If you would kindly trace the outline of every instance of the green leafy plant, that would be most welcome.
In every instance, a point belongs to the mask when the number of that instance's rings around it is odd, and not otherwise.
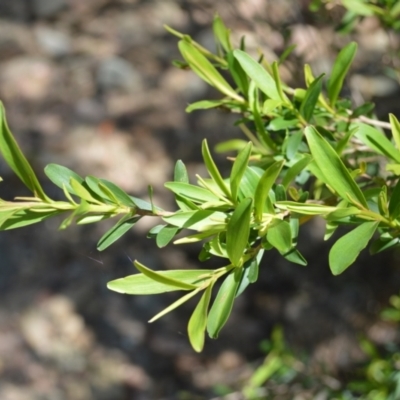
[[[296,247],[300,227],[311,218],[320,217],[326,221],[325,239],[329,238],[340,225],[351,229],[331,247],[329,263],[333,275],[341,274],[353,263],[363,249],[369,245],[371,254],[400,246],[400,123],[394,115],[390,115],[390,124],[373,119],[373,105],[367,104],[353,109],[350,101],[339,97],[357,48],[356,43],[349,43],[340,51],[327,82],[324,76],[315,77],[309,65],[304,66],[305,87],[291,88],[280,77],[279,62],[269,63],[261,53],[256,60],[247,52],[244,39],[237,49],[230,40],[230,32],[217,15],[213,25],[218,51],[214,54],[186,35],[167,27],[170,32],[179,38],[178,46],[184,61],[175,62],[179,67],[190,69],[222,95],[219,100],[202,100],[188,106],[187,111],[214,108],[224,109],[238,116],[237,124],[243,132],[246,140],[233,140],[219,144],[217,151],[236,151],[229,176],[222,175],[204,138],[201,152],[209,177],[197,176],[197,182],[190,182],[185,166],[180,160],[176,163],[173,180],[164,186],[174,194],[177,206],[175,211],[164,210],[150,202],[130,196],[116,185],[106,180],[90,176],[84,178],[62,166],[50,163],[45,169],[46,176],[65,194],[65,201],[55,201],[45,194],[34,172],[15,141],[6,123],[4,108],[0,109],[0,149],[7,163],[32,193],[32,197],[18,197],[13,201],[0,200],[0,229],[5,230],[26,226],[60,214],[68,214],[59,228],[64,229],[74,222],[81,224],[95,223],[113,217],[119,217],[118,222],[98,241],[98,250],[102,251],[116,241],[142,218],[159,217],[163,222],[150,230],[149,237],[154,238],[158,246],[201,242],[200,262],[216,257],[221,259],[221,268],[214,269],[154,271],[137,261],[133,262],[139,273],[109,282],[108,288],[120,293],[139,295],[157,294],[172,291],[184,291],[183,296],[150,320],[154,321],[197,295],[199,300],[188,323],[189,340],[198,353],[203,349],[206,331],[211,338],[217,338],[229,317],[236,297],[257,280],[262,258],[274,248],[288,261],[302,265],[308,263]],[[388,139],[382,127],[392,132]],[[386,169],[382,167],[381,158],[387,161]]]

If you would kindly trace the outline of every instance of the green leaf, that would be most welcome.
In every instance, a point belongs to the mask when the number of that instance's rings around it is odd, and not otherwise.
[[[314,109],[318,101],[322,88],[322,80],[324,73],[317,78],[313,81],[307,90],[304,98],[301,104],[300,111],[301,114],[307,122],[310,120],[313,115]]]
[[[207,189],[197,186],[185,183],[177,182],[168,182],[163,185],[174,193],[187,198],[196,203],[199,203],[212,201],[214,202],[220,199],[214,194]]]
[[[326,206],[318,204],[308,203],[300,203],[288,201],[283,201],[279,202],[274,203],[278,208],[291,211],[299,214],[306,215],[323,215],[328,214],[336,210],[336,207]]]
[[[311,153],[324,178],[324,183],[329,185],[344,199],[352,203],[354,200],[361,204],[363,207],[368,208],[367,203],[360,189],[338,155],[328,142],[323,138],[315,128],[309,126],[305,128],[305,134],[307,138]]]
[[[10,214],[6,220],[2,221],[1,225],[0,230],[7,230],[14,229],[26,226],[40,222],[46,219],[57,215],[63,212],[61,211],[48,211],[40,213],[29,210],[20,210]]]
[[[118,200],[118,202],[122,205],[124,205],[132,208],[138,206],[140,205],[136,205],[134,201],[132,200],[135,198],[130,197],[127,193],[118,186],[115,184],[107,180],[103,179],[99,179],[100,183],[102,184],[109,189]]]
[[[174,291],[182,289],[174,284],[165,283],[157,281],[141,273],[132,275],[111,281],[107,285],[108,289],[121,293],[133,295],[143,295],[156,294]],[[166,271],[157,271],[157,274],[166,278],[166,282],[177,281],[185,283],[191,286],[196,286],[207,280],[214,271],[212,270],[170,270]],[[187,291],[191,289],[183,289]]]
[[[273,76],[276,86],[276,88],[282,102],[288,105],[291,105],[291,103],[283,91],[283,85],[280,77],[278,64],[275,60],[272,64],[272,68]]]
[[[375,232],[380,222],[372,221],[370,222],[366,222],[360,225],[339,239],[332,247],[329,254],[329,264],[333,275],[339,275],[349,267],[356,259],[361,251],[365,248]]]
[[[78,182],[78,183],[82,184],[84,181],[80,176],[73,171],[63,166],[56,164],[50,164],[45,167],[44,171],[47,177],[57,186],[62,189],[65,185],[66,190],[70,193],[76,195],[70,183],[70,179],[72,178]]]
[[[357,50],[357,45],[355,42],[351,42],[340,51],[335,61],[330,78],[328,82],[328,88],[327,86],[329,100],[332,106],[334,106],[336,102],[343,85],[343,82],[353,60]]]
[[[211,338],[217,338],[220,331],[227,321],[232,310],[234,301],[243,271],[244,270],[235,268],[229,274],[225,279],[220,288],[208,315],[207,328],[208,333]]]
[[[398,176],[400,176],[400,164],[386,164],[386,170],[389,171]]]
[[[174,174],[174,181],[176,182],[189,183],[189,179],[188,175],[187,170],[184,163],[180,160],[178,160],[175,165]]]
[[[213,24],[213,29],[214,35],[217,40],[222,46],[225,51],[228,52],[232,50],[232,46],[230,42],[230,31],[225,25],[221,18],[220,18],[218,14],[217,13],[214,17]]]
[[[298,154],[298,150],[303,138],[303,134],[302,130],[297,132],[291,133],[287,140],[286,145],[286,156],[288,160],[292,160]]]
[[[305,266],[307,265],[307,261],[306,260],[298,250],[294,248],[293,248],[287,253],[285,254],[281,254],[285,257],[284,258],[293,263]]]
[[[202,154],[204,162],[209,173],[211,177],[216,183],[225,195],[229,198],[232,197],[229,190],[221,176],[221,175],[212,157],[209,149],[208,144],[205,138],[202,143]]]
[[[374,10],[363,0],[341,0],[342,3],[344,7],[353,12],[357,15],[364,16],[370,16],[374,15]]]
[[[191,68],[196,74],[210,85],[214,87],[222,93],[229,97],[243,103],[243,98],[237,94],[234,90],[204,55],[192,44],[185,40],[181,40],[178,44],[179,49],[183,57],[188,63]]]
[[[236,201],[239,187],[240,187],[241,181],[247,167],[252,150],[252,144],[250,141],[246,146],[246,147],[241,150],[237,156],[231,170],[230,178],[230,182],[231,194],[233,201]]]
[[[282,101],[277,88],[276,83],[272,77],[264,68],[245,52],[241,50],[234,50],[233,54],[249,77],[253,80],[258,88],[271,99]]]
[[[276,225],[269,228],[267,232],[267,239],[269,243],[273,246],[282,254],[288,253],[292,248],[292,241],[291,228],[289,223],[285,221],[282,221]]]
[[[0,132],[0,150],[6,162],[9,166],[25,185],[35,196],[45,201],[49,200],[42,188],[32,168],[19,147],[8,126],[6,119],[4,106],[0,102],[0,117],[1,121]]]
[[[361,123],[356,123],[351,125],[351,127],[357,127],[358,129],[355,135],[360,140],[369,147],[379,153],[399,163],[400,163],[400,153],[394,146],[386,137],[384,133],[373,127],[369,125]]]
[[[202,100],[191,104],[187,107],[186,107],[185,111],[189,113],[196,110],[202,110],[215,108],[220,106],[226,103],[226,101],[222,100]]]
[[[77,181],[72,177],[70,179],[70,184],[74,193],[79,197],[84,200],[91,203],[101,204],[97,199],[93,197],[91,193],[80,183]]]
[[[176,226],[180,228],[186,228],[201,231],[205,231],[210,229],[214,229],[218,226],[225,225],[226,214],[220,212],[205,210],[198,210],[192,211],[178,212],[170,216],[163,217],[163,220],[169,224]]]
[[[396,184],[391,195],[389,203],[389,211],[390,215],[392,218],[396,218],[399,216],[400,212],[400,179],[399,179]]]
[[[333,221],[338,220],[351,216],[360,214],[361,212],[358,208],[350,206],[350,207],[341,208],[337,208],[335,211],[331,212],[325,216],[326,220],[329,221]]]
[[[196,352],[200,352],[203,350],[205,339],[205,331],[207,324],[207,316],[213,285],[214,284],[210,284],[205,291],[202,296],[194,311],[193,312],[188,324],[188,334],[190,342],[193,348]]]
[[[255,216],[257,221],[259,222],[261,221],[268,195],[273,185],[278,177],[284,163],[284,161],[278,161],[273,164],[266,169],[259,181],[256,189],[254,206],[255,210]]]
[[[101,200],[105,202],[108,202],[118,204],[118,202],[115,197],[116,196],[112,195],[109,191],[106,195],[105,187],[103,185],[103,191],[100,187],[101,183],[99,179],[93,176],[87,176],[84,181],[80,182],[83,185],[89,189],[90,189],[92,197],[94,195],[95,195]]]
[[[162,284],[171,286],[175,286],[176,290],[192,290],[198,287],[196,284],[188,283],[185,281],[170,277],[157,271],[154,271],[146,267],[142,264],[135,259],[134,264],[138,270],[149,278],[157,282]]]
[[[233,54],[233,51],[230,51],[227,55],[228,63],[228,67],[233,79],[235,82],[240,91],[244,94],[248,93],[249,83],[248,77],[240,64]]]
[[[313,158],[307,155],[305,153],[302,157],[287,170],[285,175],[282,181],[282,185],[287,189],[289,185],[292,181],[296,179],[296,178],[311,161],[312,159]]]
[[[225,141],[217,144],[214,148],[215,152],[220,153],[222,153],[232,151],[239,151],[243,149],[247,144],[248,142],[244,140],[238,139],[230,139],[232,140]]]
[[[396,144],[397,150],[400,150],[400,124],[398,120],[394,114],[389,114],[390,122],[392,130],[392,134],[395,142]]]
[[[131,215],[127,215],[122,217],[118,222],[101,237],[97,244],[97,250],[102,251],[104,250],[116,241],[121,237],[129,230],[130,230],[141,217],[139,216],[132,217]]]
[[[234,266],[239,266],[243,255],[246,249],[247,248],[250,230],[250,225],[252,206],[252,198],[246,198],[239,204],[233,213],[227,225],[226,240],[226,249],[230,260]]]
[[[178,307],[183,304],[198,293],[200,292],[201,288],[198,288],[188,293],[176,301],[153,317],[149,320],[149,324],[155,321]]]
[[[174,226],[170,226],[168,225],[163,227],[157,235],[156,238],[156,243],[159,248],[160,248],[164,247],[170,243],[170,242],[178,232],[180,228]]]
[[[259,264],[263,256],[264,250],[260,250],[256,258],[255,257],[249,260],[244,263],[243,268],[244,269],[240,283],[237,292],[235,296],[236,297],[240,296],[248,286],[248,285],[257,281],[258,277],[259,268]]]

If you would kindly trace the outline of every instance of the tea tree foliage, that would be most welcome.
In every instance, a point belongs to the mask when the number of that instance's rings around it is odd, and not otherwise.
[[[289,261],[303,266],[308,263],[297,248],[297,240],[301,226],[312,218],[319,217],[326,221],[325,239],[329,239],[339,226],[347,226],[350,231],[334,243],[329,255],[329,265],[334,276],[342,273],[354,262],[361,251],[369,245],[371,255],[400,245],[400,124],[395,115],[390,115],[390,124],[373,119],[373,105],[368,103],[354,109],[349,101],[340,97],[341,90],[357,50],[357,43],[350,43],[339,52],[330,74],[315,77],[309,65],[304,65],[304,87],[292,88],[281,80],[279,68],[291,49],[279,60],[271,63],[260,53],[257,60],[246,51],[245,39],[238,48],[231,42],[230,33],[220,18],[216,15],[213,26],[218,52],[212,53],[188,36],[167,27],[170,32],[179,38],[178,46],[183,58],[175,65],[191,70],[221,94],[219,100],[203,100],[189,105],[186,111],[215,108],[224,109],[238,116],[237,124],[243,132],[245,139],[228,141],[218,145],[218,151],[232,151],[236,153],[229,176],[222,176],[205,138],[200,151],[209,176],[197,176],[197,182],[190,182],[183,161],[176,162],[173,181],[165,183],[165,187],[175,195],[177,211],[167,211],[149,202],[130,196],[115,184],[93,176],[83,177],[63,166],[51,164],[45,168],[45,174],[65,195],[65,201],[54,201],[46,194],[7,126],[4,108],[0,109],[0,150],[7,163],[32,193],[32,197],[16,197],[14,201],[0,200],[0,229],[5,230],[26,226],[60,214],[68,214],[59,228],[64,229],[72,223],[87,224],[118,216],[118,222],[98,240],[98,250],[102,251],[115,242],[142,218],[157,217],[163,222],[150,230],[148,236],[155,239],[158,246],[201,242],[200,262],[215,257],[221,258],[221,268],[215,269],[153,271],[138,261],[133,262],[139,273],[109,282],[107,287],[116,292],[134,295],[147,295],[182,290],[183,296],[151,319],[156,320],[193,297],[198,297],[198,302],[188,323],[189,339],[194,349],[200,353],[204,345],[206,331],[211,338],[216,338],[228,319],[237,296],[257,280],[262,259],[274,248]],[[388,128],[387,135],[382,131],[381,126]]]

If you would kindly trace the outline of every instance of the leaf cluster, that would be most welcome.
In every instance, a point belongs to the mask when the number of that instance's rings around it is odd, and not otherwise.
[[[172,291],[184,291],[182,297],[153,317],[154,321],[197,295],[200,299],[188,323],[188,333],[191,344],[197,352],[203,349],[206,331],[211,338],[216,338],[227,321],[237,296],[257,280],[262,259],[270,251],[276,251],[288,261],[304,266],[308,263],[297,247],[300,226],[318,216],[326,221],[326,241],[342,225],[350,230],[334,243],[329,254],[329,265],[334,276],[342,273],[355,261],[361,251],[370,244],[370,253],[374,253],[400,246],[400,123],[394,115],[390,115],[391,136],[387,136],[379,127],[383,124],[373,118],[373,105],[368,103],[356,108],[339,96],[357,50],[357,43],[350,42],[339,53],[327,80],[324,75],[315,77],[309,65],[304,66],[304,87],[292,88],[282,81],[279,68],[292,49],[288,49],[279,60],[271,63],[260,53],[257,59],[247,52],[244,38],[236,49],[232,43],[229,30],[218,15],[213,25],[218,52],[212,53],[188,36],[167,27],[169,31],[180,39],[178,44],[183,60],[175,63],[182,68],[188,68],[221,94],[219,100],[202,100],[187,106],[188,113],[200,109],[221,108],[237,115],[237,124],[247,140],[233,140],[219,144],[216,151],[234,153],[229,175],[224,177],[214,160],[206,139],[202,143],[201,153],[208,176],[191,181],[183,161],[176,162],[173,181],[165,183],[165,188],[173,193],[178,209],[174,211],[166,211],[149,202],[131,196],[111,182],[91,176],[83,178],[66,167],[50,163],[44,170],[48,178],[63,191],[66,201],[54,201],[47,196],[8,128],[3,107],[1,111],[0,149],[7,163],[32,193],[32,197],[0,202],[0,229],[11,229],[38,222],[58,214],[69,213],[59,228],[65,228],[74,221],[79,224],[93,223],[119,215],[120,220],[98,241],[98,250],[104,250],[122,236],[142,217],[157,217],[162,221],[148,232],[148,237],[154,239],[159,247],[198,242],[202,244],[198,260],[206,261],[213,257],[221,259],[222,267],[214,269],[154,271],[135,260],[136,274],[109,282],[108,288],[117,292],[135,295],[157,294]]]

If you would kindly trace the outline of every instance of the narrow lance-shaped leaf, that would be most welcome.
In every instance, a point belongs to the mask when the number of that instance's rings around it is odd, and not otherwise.
[[[301,114],[307,122],[310,120],[313,115],[314,109],[318,101],[322,88],[322,79],[324,75],[324,74],[315,79],[310,85],[306,92],[306,94],[301,104],[300,111]]]
[[[170,243],[170,242],[174,237],[180,229],[180,228],[173,226],[168,225],[163,227],[157,235],[156,238],[156,242],[157,246],[161,248],[164,247]]]
[[[97,244],[97,251],[103,251],[120,238],[132,228],[141,217],[139,216],[132,217],[131,215],[127,215],[122,218],[110,229],[101,237]]]
[[[250,225],[252,206],[252,198],[246,198],[239,204],[233,213],[227,225],[226,240],[226,249],[230,260],[234,266],[239,266],[244,252],[247,248],[250,230]]]
[[[176,182],[189,183],[189,180],[187,170],[185,164],[180,160],[178,160],[175,165],[174,174],[174,181]]]
[[[49,200],[42,188],[32,168],[19,147],[9,128],[6,119],[4,105],[0,102],[0,150],[5,160],[9,166],[25,185],[34,195],[45,201]]]
[[[182,39],[178,44],[181,54],[193,70],[196,73],[209,84],[214,87],[227,96],[239,101],[244,102],[243,98],[237,94],[234,90],[204,55],[190,43]]]
[[[82,185],[83,179],[77,174],[73,171],[63,166],[56,164],[50,164],[45,167],[44,171],[48,178],[57,186],[62,189],[65,185],[66,190],[72,194],[76,194],[73,189],[70,183],[70,179],[73,178]]]
[[[330,78],[328,82],[328,88],[327,86],[329,100],[332,106],[334,106],[341,90],[343,85],[343,82],[353,60],[357,50],[357,45],[355,42],[351,42],[340,51],[335,61]]]
[[[230,179],[230,183],[232,199],[235,202],[237,198],[238,190],[243,176],[247,167],[251,153],[252,149],[252,144],[253,143],[249,142],[244,149],[241,150],[237,156],[231,170]]]
[[[199,203],[211,201],[218,201],[219,199],[215,194],[204,188],[186,183],[176,182],[168,182],[163,185],[174,193],[187,198],[196,203]]]
[[[156,294],[180,290],[182,290],[180,287],[178,288],[173,284],[162,283],[153,279],[142,273],[132,275],[111,281],[107,285],[108,289],[121,293],[133,295],[143,295]],[[205,279],[209,279],[210,275],[215,271],[212,270],[169,270],[165,271],[157,271],[157,274],[166,277],[169,283],[171,278],[175,282],[176,280],[189,284],[197,284],[202,283]]]
[[[234,50],[233,54],[249,77],[254,81],[259,89],[266,94],[269,98],[281,101],[281,98],[276,86],[275,82],[271,75],[258,63],[251,57],[248,54],[241,50]]]
[[[324,178],[324,183],[329,185],[344,199],[353,203],[353,199],[360,203],[364,208],[368,208],[365,198],[360,189],[338,155],[328,142],[323,138],[315,128],[310,126],[305,128],[305,133],[307,138],[311,153]]]
[[[136,260],[134,262],[135,267],[142,273],[155,281],[166,285],[175,286],[179,290],[190,290],[198,288],[196,285],[191,284],[172,278],[165,276],[165,274],[161,274],[146,267],[142,264]]]
[[[163,310],[157,314],[152,318],[148,321],[151,323],[177,308],[181,305],[183,304],[191,298],[195,296],[201,289],[202,288],[198,288],[188,293],[179,299]]]
[[[360,225],[339,239],[332,247],[329,254],[329,264],[333,275],[339,275],[349,267],[356,259],[361,251],[365,248],[375,232],[380,222],[372,221],[370,222],[366,222]]]
[[[213,285],[214,284],[209,284],[192,314],[188,324],[188,334],[190,342],[193,348],[197,352],[201,352],[204,346],[205,336],[205,331],[207,324],[207,316]]]
[[[225,25],[221,18],[220,18],[218,14],[216,14],[213,21],[213,30],[215,38],[219,41],[225,51],[228,52],[232,50],[232,46],[230,42],[230,31]]]
[[[225,195],[229,198],[231,197],[231,194],[223,179],[222,178],[220,173],[212,157],[209,149],[208,144],[206,139],[204,139],[202,143],[202,154],[204,162],[210,175]]]
[[[284,161],[280,161],[273,164],[267,168],[260,179],[256,189],[254,203],[255,212],[255,216],[258,222],[260,222],[264,211],[264,207],[270,190],[278,177],[284,163]]]
[[[389,139],[386,137],[384,133],[373,127],[369,125],[362,123],[356,123],[351,125],[351,128],[358,128],[354,135],[369,147],[380,154],[390,158],[400,164],[400,151],[396,149]]]
[[[392,134],[395,142],[396,144],[397,150],[400,150],[400,124],[398,120],[394,114],[389,114],[390,121],[392,130]]]
[[[389,203],[389,213],[392,218],[396,218],[399,216],[400,212],[400,179],[399,179],[396,184],[391,195]]]
[[[240,269],[234,268],[225,279],[220,288],[208,315],[207,328],[208,333],[211,338],[217,338],[220,331],[227,321],[232,310],[235,297],[241,278],[243,271],[241,267]]]
[[[287,253],[292,247],[292,239],[291,228],[289,223],[285,221],[281,221],[281,222],[274,226],[268,229],[267,235],[267,239],[269,243],[275,247],[281,254]]]
[[[312,159],[313,158],[306,154],[304,154],[301,159],[300,159],[287,170],[285,175],[282,181],[282,185],[287,189],[289,185],[303,170],[311,161]]]

